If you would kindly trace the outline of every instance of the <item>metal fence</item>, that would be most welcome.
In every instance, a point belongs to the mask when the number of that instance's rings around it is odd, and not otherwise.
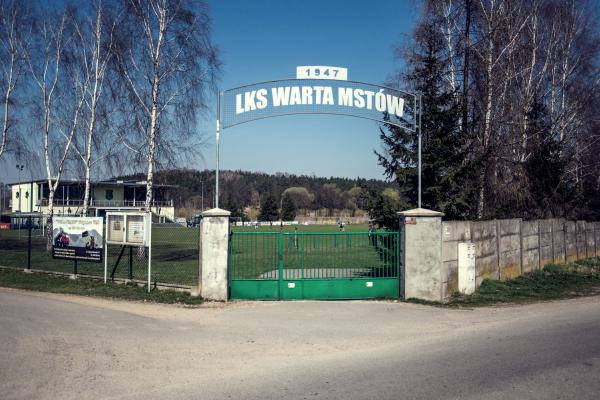
[[[277,279],[280,269],[283,279],[305,279],[371,277],[397,277],[399,255],[398,232],[361,232],[319,233],[298,232],[294,233],[276,232],[234,232],[230,244],[230,257],[231,279]]]
[[[399,296],[400,282],[400,232],[374,232],[234,232],[231,236],[229,252],[230,274],[230,297],[234,299],[339,299],[394,298]]]
[[[34,218],[31,223],[27,222],[11,226],[9,230],[0,230],[0,266],[23,269],[27,268],[35,270],[104,277],[104,263],[76,261],[52,258],[51,252],[47,252],[47,231],[43,224],[36,223]],[[197,285],[198,281],[199,227],[189,228],[174,224],[152,224],[151,283],[186,288]],[[108,278],[130,279],[142,282],[147,281],[149,251],[143,248],[108,245],[107,254]]]

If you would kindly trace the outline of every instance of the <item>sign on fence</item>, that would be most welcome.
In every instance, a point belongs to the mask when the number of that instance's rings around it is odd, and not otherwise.
[[[107,243],[115,244],[148,247],[150,242],[149,235],[150,235],[151,217],[149,213],[143,212],[110,212],[106,214],[107,220]]]
[[[53,219],[53,247],[52,254],[53,258],[100,262],[102,261],[103,247],[103,219],[100,217],[59,217],[55,216]]]

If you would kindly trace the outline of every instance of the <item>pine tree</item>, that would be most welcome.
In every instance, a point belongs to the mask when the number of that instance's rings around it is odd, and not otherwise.
[[[223,204],[223,208],[226,210],[230,211],[231,213],[230,217],[235,218],[248,219],[244,214],[243,210],[230,193],[228,193]]]
[[[405,77],[406,83],[422,96],[422,201],[423,207],[441,211],[451,218],[463,218],[472,214],[471,203],[472,189],[468,183],[474,167],[467,154],[467,139],[459,128],[460,107],[459,94],[455,90],[450,90],[444,80],[444,76],[447,66],[443,56],[443,39],[432,23],[422,23],[415,32],[415,47],[409,59],[409,71]],[[418,194],[417,145],[417,134],[388,124],[385,130],[380,131],[384,149],[383,153],[376,153],[388,179],[394,180],[398,184],[401,193],[412,206],[416,206]]]
[[[277,202],[275,196],[271,192],[267,192],[261,199],[260,210],[258,217],[259,221],[274,221],[278,220],[279,213],[278,212],[278,207]]]
[[[550,218],[565,215],[565,206],[576,200],[579,193],[576,187],[568,187],[566,182],[561,178],[565,175],[566,166],[561,156],[561,143],[551,130],[550,118],[546,109],[542,102],[536,99],[528,115],[529,123],[527,133],[529,138],[530,156],[525,163],[525,171],[527,175],[528,191],[523,191],[529,194],[527,202],[520,208],[515,207],[511,210],[502,210],[504,215],[518,215],[527,218]]]
[[[288,193],[284,193],[282,201],[281,218],[284,221],[293,221],[296,216],[297,207],[292,198]]]

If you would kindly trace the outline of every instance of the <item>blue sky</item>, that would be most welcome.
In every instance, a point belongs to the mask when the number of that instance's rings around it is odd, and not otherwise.
[[[389,75],[401,67],[400,61],[394,59],[394,46],[409,35],[419,11],[415,0],[296,0],[207,0],[213,20],[213,38],[220,50],[223,66],[219,88],[223,90],[251,83],[278,79],[295,78],[296,65],[328,65],[348,68],[348,79],[377,84],[384,83]],[[373,151],[380,148],[377,122],[342,116],[318,115],[295,115],[256,121],[223,130],[221,138],[221,169],[236,169],[271,173],[278,172],[324,176],[382,178],[382,172]],[[199,130],[206,138],[206,146],[199,150],[197,159],[186,167],[198,169],[215,169],[215,109],[199,123]],[[18,181],[13,160],[6,160],[0,167],[0,181],[9,182]],[[23,179],[45,177],[41,168],[37,171],[23,171]]]
[[[393,46],[410,33],[418,13],[416,2],[409,0],[383,0],[361,1],[324,0],[284,1],[254,0],[250,1],[212,0],[210,4],[214,25],[214,39],[220,48],[224,65],[220,89],[226,89],[255,82],[295,77],[296,65],[328,65],[348,67],[348,79],[374,83],[384,83],[388,75],[400,67],[399,61],[394,60]],[[380,149],[377,122],[340,116],[298,115],[281,117],[257,121],[223,130],[221,144],[221,168],[269,172],[283,172],[324,176],[382,178],[382,169],[378,165],[373,150]],[[214,121],[202,121],[202,131],[210,137],[204,159],[197,168],[214,168]]]

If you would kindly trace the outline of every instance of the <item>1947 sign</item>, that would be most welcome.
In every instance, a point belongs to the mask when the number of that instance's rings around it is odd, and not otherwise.
[[[296,70],[296,79],[326,79],[343,80],[347,80],[347,68],[336,67],[328,66],[298,66]]]

